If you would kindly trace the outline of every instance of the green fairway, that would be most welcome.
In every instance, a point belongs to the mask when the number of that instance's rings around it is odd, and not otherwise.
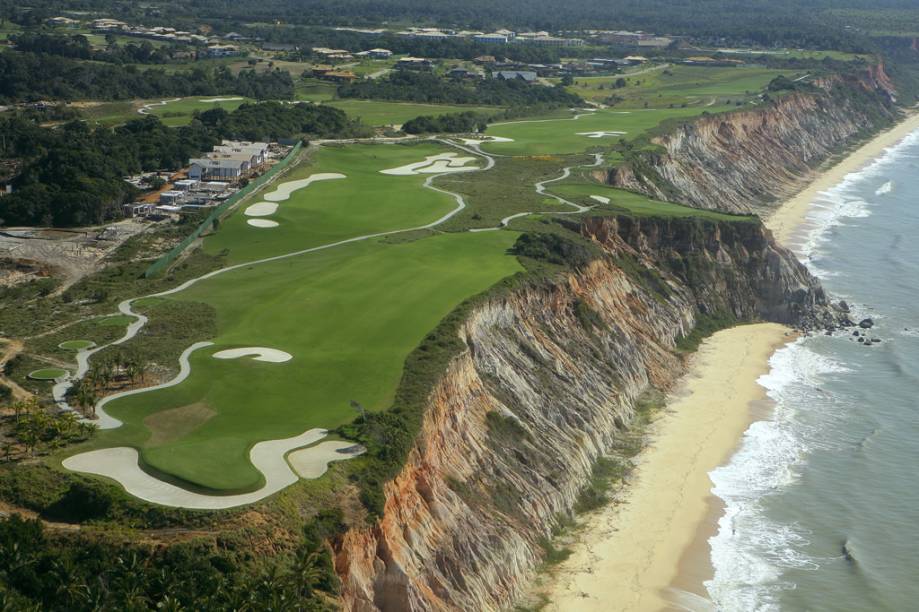
[[[186,125],[190,122],[195,111],[201,112],[215,108],[222,108],[228,111],[234,110],[244,103],[253,101],[244,97],[233,95],[219,96],[190,97],[175,101],[169,101],[164,105],[149,106],[149,113],[160,118],[165,125],[172,127]]]
[[[59,368],[46,368],[29,372],[28,377],[34,380],[49,381],[64,377],[69,374],[66,370]]]
[[[620,210],[625,213],[638,216],[677,217],[698,217],[721,221],[746,221],[755,220],[754,216],[735,215],[685,206],[678,204],[656,200],[637,193],[600,184],[574,182],[570,183],[559,183],[551,186],[550,191],[586,206],[595,206],[599,210]],[[597,196],[611,200],[608,205],[590,197]]]
[[[60,343],[58,346],[63,349],[73,351],[77,351],[87,349],[95,346],[95,342],[88,340],[72,340]]]
[[[225,251],[231,264],[304,249],[360,235],[427,224],[436,220],[455,208],[456,203],[450,196],[421,187],[429,175],[394,176],[381,174],[380,171],[424,160],[427,156],[457,151],[436,142],[412,145],[380,144],[322,148],[316,155],[313,163],[300,165],[238,207],[233,215],[224,222],[219,232],[205,241],[205,250],[213,255]],[[318,173],[342,173],[348,178],[318,182],[293,192],[289,199],[279,202],[277,213],[262,218],[279,223],[278,227],[263,229],[250,226],[244,211],[249,205],[260,200],[283,182],[302,179]]]
[[[416,117],[424,115],[439,115],[471,111],[486,114],[494,114],[499,112],[503,109],[496,107],[406,103],[377,101],[371,100],[333,100],[326,103],[342,110],[352,117],[360,118],[364,124],[375,126],[400,125]]]
[[[621,139],[632,140],[667,119],[692,117],[707,111],[712,113],[722,111],[727,108],[714,106],[705,108],[697,107],[670,109],[654,109],[629,111],[603,110],[582,113],[578,119],[531,120],[491,124],[486,135],[512,139],[512,142],[496,142],[482,145],[483,150],[492,153],[506,155],[534,155],[579,153],[596,146],[606,146],[616,143]],[[615,134],[594,138],[583,134],[592,132],[620,132],[624,134]]]
[[[749,65],[729,67],[717,66],[668,65],[657,67],[631,75],[626,74],[598,77],[578,77],[568,89],[586,99],[611,104],[618,109],[629,109],[642,108],[646,103],[657,108],[686,105],[703,106],[710,103],[721,104],[727,102],[747,102],[760,93],[770,81],[780,75],[795,78],[800,74],[793,70],[781,70]],[[622,78],[626,86],[616,88],[615,83]]]
[[[126,425],[99,435],[96,446],[130,445],[140,448],[144,462],[153,468],[203,487],[225,490],[246,490],[258,487],[262,476],[249,464],[248,449],[258,441],[291,437],[314,427],[330,428],[346,423],[356,416],[348,402],[355,399],[372,412],[389,407],[409,351],[457,304],[520,269],[515,258],[505,254],[518,235],[502,232],[441,234],[398,244],[369,241],[231,272],[201,282],[169,299],[206,302],[218,312],[216,345],[193,353],[191,377],[176,387],[116,400],[105,408]],[[262,363],[250,359],[218,360],[211,356],[220,349],[257,346],[278,349],[294,356],[286,363]]]

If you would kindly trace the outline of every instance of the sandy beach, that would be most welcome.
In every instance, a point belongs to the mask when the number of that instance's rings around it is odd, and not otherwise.
[[[667,409],[652,426],[650,446],[642,452],[621,504],[612,504],[587,517],[580,542],[574,545],[572,555],[545,578],[541,591],[549,598],[548,610],[647,611],[687,608],[673,604],[702,590],[701,583],[711,571],[704,539],[699,535],[713,533],[716,507],[708,474],[732,454],[765,397],[763,388],[756,383],[758,377],[768,371],[768,358],[780,346],[792,340],[791,332],[784,326],[769,323],[743,326],[721,331],[706,340],[692,359],[690,370],[668,403]]]
[[[765,221],[766,226],[770,229],[778,242],[787,244],[795,230],[801,226],[807,215],[810,205],[818,194],[833,187],[842,181],[848,174],[859,171],[875,159],[886,149],[897,144],[912,132],[919,129],[919,112],[910,116],[892,128],[880,134],[849,154],[837,164],[815,173],[814,180],[802,191],[788,200]]]

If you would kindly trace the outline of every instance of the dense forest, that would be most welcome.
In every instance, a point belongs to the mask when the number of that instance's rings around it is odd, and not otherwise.
[[[17,50],[22,52],[48,54],[77,59],[116,63],[164,64],[171,60],[181,47],[174,45],[155,46],[149,41],[144,40],[120,45],[113,41],[109,42],[104,49],[95,49],[86,36],[79,34],[69,36],[39,32],[23,32],[12,39]]]
[[[361,81],[339,86],[338,97],[353,98],[408,101],[430,103],[475,104],[501,106],[524,106],[543,105],[550,106],[575,105],[583,102],[580,97],[567,91],[561,86],[548,87],[531,85],[519,80],[505,80],[492,79],[478,80],[470,84],[441,78],[430,73],[403,71],[398,71],[385,78]]]
[[[98,224],[121,216],[121,205],[137,195],[137,190],[122,179],[126,176],[152,170],[174,170],[184,166],[189,158],[209,149],[222,138],[273,139],[302,135],[326,137],[358,134],[361,127],[348,119],[344,112],[332,107],[308,104],[285,105],[275,102],[243,105],[231,114],[219,108],[202,113],[187,127],[167,128],[154,115],[136,119],[114,129],[99,127],[94,129],[79,121],[70,122],[56,129],[43,128],[24,118],[15,116],[0,119],[0,157],[25,160],[22,170],[13,182],[15,192],[0,199],[0,225],[72,226]]]
[[[279,70],[257,73],[253,70],[244,70],[234,75],[226,66],[214,69],[198,68],[189,71],[169,72],[159,68],[139,69],[132,65],[120,65],[85,61],[54,55],[8,51],[0,54],[0,102],[30,101],[45,99],[76,100],[81,99],[118,100],[123,99],[229,94],[233,94],[260,99],[290,99],[293,95],[294,83],[288,72]]]

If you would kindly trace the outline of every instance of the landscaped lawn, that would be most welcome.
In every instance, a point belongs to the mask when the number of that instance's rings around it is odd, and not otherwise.
[[[222,108],[228,111],[233,111],[245,102],[252,102],[248,98],[234,95],[223,95],[219,96],[190,97],[177,101],[170,101],[163,105],[150,107],[150,113],[159,117],[164,124],[171,127],[186,125],[190,123],[194,112],[198,111],[202,112],[214,108]]]
[[[505,253],[518,234],[502,232],[439,234],[396,244],[368,241],[267,264],[239,269],[204,281],[169,299],[207,302],[217,309],[218,333],[215,346],[199,350],[191,357],[192,375],[177,387],[128,397],[111,403],[105,408],[127,425],[99,434],[95,446],[139,446],[144,462],[154,469],[204,487],[226,490],[255,489],[263,478],[249,463],[248,450],[258,441],[291,437],[314,427],[331,428],[353,420],[355,413],[348,403],[355,399],[371,412],[388,408],[400,379],[406,356],[455,305],[521,269],[515,258]],[[289,352],[294,358],[287,363],[263,363],[249,359],[217,360],[211,354],[231,347],[266,347]],[[147,417],[171,409],[168,418]],[[155,431],[156,443],[150,444],[150,426]]]
[[[406,103],[368,100],[341,99],[324,102],[344,111],[350,116],[360,118],[365,124],[374,126],[395,125],[400,125],[416,117],[424,115],[437,115],[457,113],[468,111],[480,112],[484,114],[494,114],[499,112],[503,109],[496,107]]]
[[[206,239],[205,250],[215,255],[226,250],[229,263],[237,263],[300,250],[360,235],[422,225],[435,221],[456,207],[456,202],[449,196],[422,187],[428,175],[395,176],[380,174],[382,170],[422,161],[428,156],[454,151],[463,157],[467,154],[436,143],[411,145],[381,144],[321,148],[312,164],[305,163],[295,168],[239,206],[231,217],[226,220],[217,234]],[[264,229],[250,226],[244,212],[249,205],[260,200],[283,182],[302,179],[318,173],[343,173],[347,178],[317,182],[293,192],[289,199],[279,202],[277,213],[261,218],[277,222],[278,227]]]
[[[493,124],[487,130],[486,135],[512,139],[512,142],[485,143],[481,148],[490,153],[509,155],[529,155],[566,154],[582,152],[592,147],[610,145],[622,139],[632,140],[667,119],[692,117],[707,111],[712,113],[727,110],[723,106],[665,109],[655,109],[626,111],[604,110],[582,113],[579,119],[528,120]],[[623,133],[594,138],[583,134],[602,131]]]

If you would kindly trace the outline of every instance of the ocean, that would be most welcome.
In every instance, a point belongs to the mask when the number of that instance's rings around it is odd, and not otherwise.
[[[773,413],[750,427],[729,463],[711,473],[715,493],[726,506],[711,544],[714,578],[705,584],[713,603],[724,611],[903,611],[919,609],[919,131],[914,133],[813,202],[807,221],[789,246],[819,279],[833,300],[846,299],[856,321],[869,316],[876,324],[866,335],[882,342],[864,347],[850,332],[804,338],[774,353],[770,372],[759,380],[775,404]]]

